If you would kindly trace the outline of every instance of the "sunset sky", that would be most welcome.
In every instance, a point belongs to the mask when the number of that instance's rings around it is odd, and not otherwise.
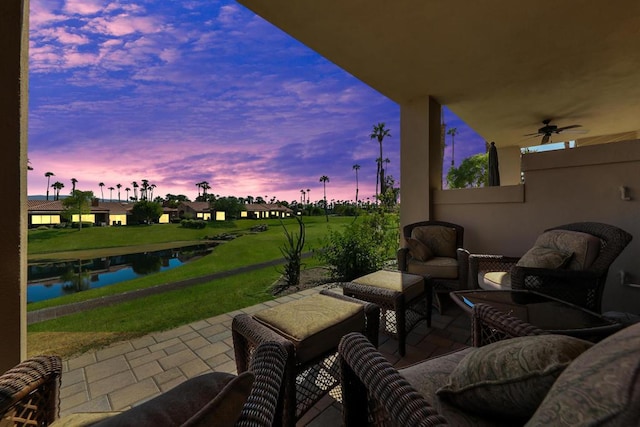
[[[196,183],[206,180],[212,188],[208,192],[220,195],[275,197],[285,201],[300,200],[300,189],[311,189],[311,200],[322,199],[321,175],[328,175],[327,199],[348,200],[355,198],[355,173],[352,166],[359,163],[360,200],[375,195],[377,142],[369,138],[373,125],[384,121],[392,136],[383,142],[384,157],[390,158],[389,173],[399,180],[399,106],[233,1],[195,0],[191,1],[31,0],[29,141],[28,156],[33,169],[28,176],[28,195],[44,195],[47,185],[46,172],[53,172],[50,183],[63,182],[62,195],[71,192],[71,178],[78,179],[77,188],[101,196],[99,183],[104,182],[104,198],[109,200],[109,188],[122,183],[121,196],[125,198],[124,188],[144,179],[157,186],[153,195],[183,194],[194,200],[198,191]],[[484,150],[484,141],[446,110],[446,125],[459,128],[455,141],[456,165],[467,156]],[[450,164],[450,137],[446,140],[445,166]]]

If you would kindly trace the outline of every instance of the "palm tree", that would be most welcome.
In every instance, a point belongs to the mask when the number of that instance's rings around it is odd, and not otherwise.
[[[139,186],[137,182],[135,181],[133,181],[132,184],[134,195],[134,200],[136,201],[138,200],[137,189]]]
[[[97,185],[99,185],[101,192],[101,197],[103,202],[104,202],[103,187],[106,185],[102,182],[101,182]]]
[[[112,187],[108,187],[108,189],[110,192],[110,203],[112,200],[112,193],[115,188],[111,186]],[[103,200],[104,202],[104,199]]]
[[[151,184],[149,188],[150,188],[150,194],[149,199],[152,200],[153,200],[153,192],[156,187],[157,187],[156,184]]]
[[[305,201],[305,194],[306,194],[304,189],[302,189],[300,190],[301,194],[301,205],[304,205]]]
[[[77,179],[73,178],[71,178],[72,188],[72,195],[75,190],[76,186],[76,185],[78,181]]]
[[[310,204],[310,189],[307,189],[306,191],[307,199],[307,203]]]
[[[447,135],[451,135],[452,143],[452,154],[451,165],[453,168],[454,164],[454,138],[457,133],[457,128],[451,128],[447,131]]]
[[[55,182],[55,183],[50,186],[53,188],[54,188],[56,194],[55,195],[55,200],[59,200],[59,195],[60,191],[64,186],[64,184],[58,181]]]
[[[386,192],[386,170],[387,166],[382,166],[381,167],[381,174],[380,189],[380,193],[383,194]],[[387,165],[391,162],[389,158],[384,158],[386,159],[382,160],[381,164],[385,164]]]
[[[211,187],[207,181],[203,181],[201,184],[201,186],[203,190],[203,195],[202,193],[203,198],[206,198],[208,188],[209,189],[211,189]]]
[[[379,157],[380,161],[377,166],[376,189],[376,199],[378,196],[378,183],[380,183],[380,187],[382,187],[382,161],[383,157],[382,144],[385,137],[391,137],[390,130],[385,128],[385,122],[379,122],[378,124],[373,126],[373,130],[369,137],[372,139],[376,139],[379,144]]]
[[[127,195],[127,203],[130,199],[129,198],[129,193],[131,190],[131,188],[127,187],[126,186],[125,191]]]
[[[149,181],[146,179],[142,179],[140,188],[141,188],[140,192],[140,196],[141,200],[148,200]]]
[[[47,172],[43,175],[47,178],[46,199],[48,202],[49,193],[50,181],[50,177],[55,175],[54,174],[53,172]]]
[[[325,175],[324,175],[322,176],[321,176],[319,181],[323,183],[324,195],[324,210],[325,208],[326,221],[328,222],[327,200],[326,197],[326,183],[330,181],[329,177]]]
[[[122,186],[122,184],[117,184],[116,186],[118,190],[118,201],[119,203],[121,199],[120,196],[120,190]]]
[[[359,190],[358,185],[358,170],[359,170],[361,166],[358,164],[354,164],[352,167],[352,168],[355,172],[356,180],[356,188],[355,199],[356,205],[358,202],[358,194]]]

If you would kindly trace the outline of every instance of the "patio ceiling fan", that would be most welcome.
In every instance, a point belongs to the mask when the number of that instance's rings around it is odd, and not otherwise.
[[[533,137],[542,136],[541,144],[549,143],[551,138],[552,134],[559,134],[564,132],[570,129],[570,133],[586,133],[586,130],[576,130],[583,126],[576,124],[560,127],[556,125],[551,124],[552,119],[546,119],[542,122],[544,126],[538,129],[539,130],[535,133],[523,135],[526,136]]]

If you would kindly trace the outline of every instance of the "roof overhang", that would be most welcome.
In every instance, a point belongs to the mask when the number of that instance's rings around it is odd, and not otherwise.
[[[588,0],[519,2],[511,0],[472,1],[302,0],[237,0],[242,4],[386,96],[399,103],[430,96],[449,108],[482,136],[500,146],[515,145],[536,145],[522,135],[536,132],[544,119],[551,118],[557,126],[581,124],[589,137],[637,131],[640,127],[640,1],[622,0],[607,2]]]

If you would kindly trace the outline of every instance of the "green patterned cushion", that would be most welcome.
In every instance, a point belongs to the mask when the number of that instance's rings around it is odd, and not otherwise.
[[[518,266],[525,267],[553,269],[564,268],[568,263],[573,255],[573,253],[551,248],[538,246],[534,246],[522,256],[516,265]]]
[[[534,412],[562,371],[580,354],[591,347],[591,343],[572,337],[557,335],[543,335],[509,339],[478,348],[466,356],[451,374],[448,384],[438,390],[438,395],[464,410],[483,415],[498,416],[516,419],[529,418]]]
[[[532,426],[637,426],[640,419],[640,323],[628,327],[600,342],[577,358],[559,377],[527,425]]]
[[[583,270],[589,267],[597,257],[600,250],[601,242],[599,238],[587,233],[564,230],[550,230],[540,235],[537,239],[534,245],[555,249],[573,254],[573,256],[567,264],[566,267],[571,270]]]
[[[430,225],[431,226],[422,226],[413,228],[411,234],[411,238],[414,238],[424,243],[433,252],[434,256],[456,258],[456,230],[450,227]]]
[[[426,261],[429,259],[433,258],[434,255],[427,245],[426,245],[419,240],[412,238],[405,238],[406,242],[408,247],[409,247],[409,251],[412,257],[420,261]]]

